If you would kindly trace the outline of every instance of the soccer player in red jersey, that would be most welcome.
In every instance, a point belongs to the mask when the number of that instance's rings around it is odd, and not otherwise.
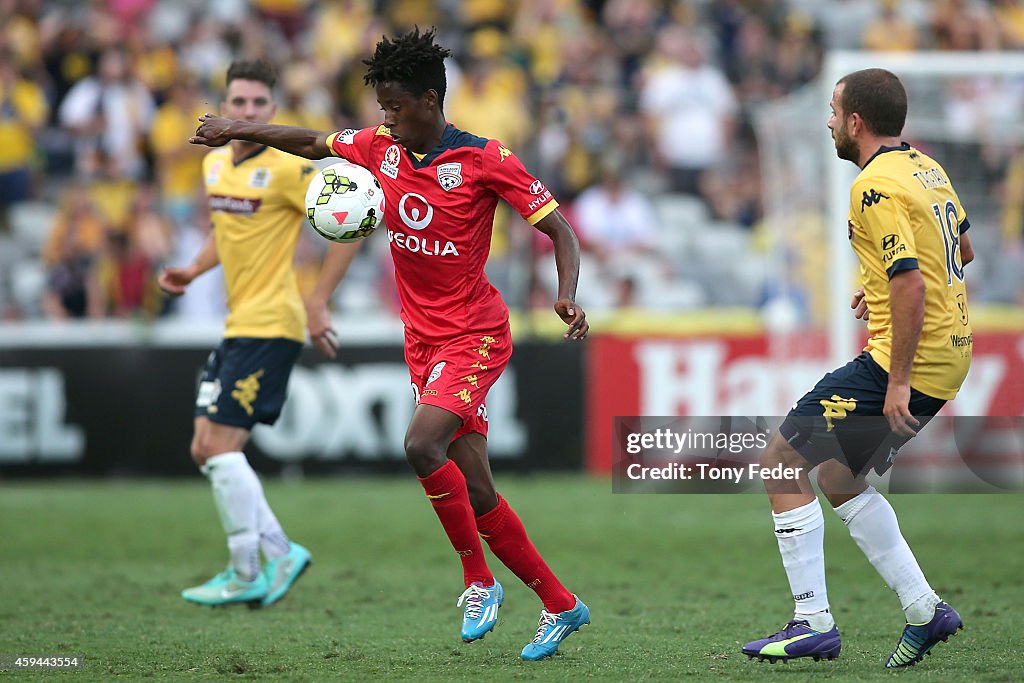
[[[522,659],[535,660],[553,655],[561,641],[591,620],[588,607],[562,585],[530,541],[517,515],[496,491],[487,458],[485,396],[507,364],[512,351],[506,305],[485,274],[495,208],[502,198],[553,242],[559,285],[554,310],[567,325],[566,340],[583,340],[590,329],[584,311],[575,301],[580,259],[578,241],[551,194],[502,143],[463,132],[446,121],[442,108],[446,85],[444,62],[450,51],[434,43],[434,31],[410,33],[378,42],[363,80],[374,88],[385,119],[382,126],[330,133],[204,115],[190,143],[218,146],[233,140],[248,140],[313,160],[335,155],[369,168],[383,186],[386,199],[385,217],[405,326],[405,352],[417,403],[405,440],[406,454],[463,565],[465,590],[458,602],[465,607],[461,636],[468,643],[493,630],[504,593],[485,562],[480,540],[483,536],[494,554],[543,601],[537,635],[522,650]],[[322,277],[314,298],[324,302],[346,271],[354,252],[345,252],[324,262],[334,277]],[[311,333],[321,346],[330,342],[333,332],[327,317],[310,323]]]

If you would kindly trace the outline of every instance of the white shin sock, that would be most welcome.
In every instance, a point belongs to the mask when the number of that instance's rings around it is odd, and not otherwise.
[[[257,476],[248,463],[244,454],[240,452],[228,452],[208,458],[201,470],[209,479],[212,485],[215,503],[221,519],[224,530],[228,537],[228,545],[232,566],[242,580],[252,581],[260,571],[258,517],[262,490]]]
[[[288,538],[265,498],[261,486],[260,491],[258,517],[258,529],[261,549],[267,561],[271,561],[287,554],[290,548],[290,542]]]
[[[819,631],[829,631],[835,624],[829,611],[824,568],[824,519],[819,501],[816,499],[806,505],[786,512],[772,514],[776,537],[795,603],[796,618],[806,619],[812,628]]]
[[[928,583],[908,544],[902,535],[894,510],[888,501],[871,486],[866,491],[836,508],[836,512],[847,526],[854,540],[889,587],[897,593],[909,624],[920,624],[928,622],[932,617],[939,599]]]

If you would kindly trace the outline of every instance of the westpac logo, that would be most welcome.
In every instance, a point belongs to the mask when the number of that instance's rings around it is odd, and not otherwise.
[[[881,202],[882,199],[891,199],[888,195],[879,192],[872,188],[870,190],[862,193],[862,214],[865,209]]]

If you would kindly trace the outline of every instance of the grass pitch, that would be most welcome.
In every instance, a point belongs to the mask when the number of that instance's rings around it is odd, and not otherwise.
[[[1024,670],[1020,633],[1024,633],[1022,496],[891,496],[903,529],[936,589],[962,613],[967,628],[911,671],[888,672],[881,667],[904,625],[898,602],[863,557],[838,519],[827,511],[826,555],[831,603],[844,638],[843,655],[835,662],[756,663],[739,654],[740,643],[772,633],[793,610],[763,495],[611,495],[609,482],[570,476],[499,477],[500,487],[559,576],[592,607],[593,624],[563,642],[560,656],[540,663],[522,663],[517,654],[535,631],[540,606],[534,595],[495,560],[491,564],[507,591],[497,630],[471,646],[459,642],[461,575],[457,559],[413,476],[403,479],[348,478],[266,483],[268,498],[289,534],[313,550],[314,565],[282,603],[265,610],[203,608],[185,603],[178,593],[223,569],[227,554],[207,483],[199,477],[182,482],[2,483],[0,492],[0,655],[85,655],[84,669],[41,675],[89,680],[127,679],[394,680],[644,680],[800,681],[811,680],[1017,681]]]

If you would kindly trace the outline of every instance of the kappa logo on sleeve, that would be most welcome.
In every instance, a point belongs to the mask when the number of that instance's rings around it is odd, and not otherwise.
[[[890,199],[890,196],[879,192],[872,188],[870,190],[862,193],[862,214],[865,209],[880,203],[882,199]]]

